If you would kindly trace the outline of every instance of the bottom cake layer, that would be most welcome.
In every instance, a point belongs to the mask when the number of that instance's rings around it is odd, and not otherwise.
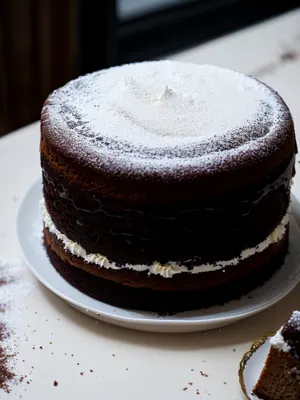
[[[278,250],[267,262],[244,275],[225,283],[217,285],[206,289],[190,290],[155,290],[144,287],[135,287],[129,286],[101,277],[95,275],[64,261],[53,249],[48,239],[47,230],[44,231],[45,245],[49,257],[53,265],[60,275],[73,286],[82,292],[92,297],[109,304],[124,308],[165,313],[172,313],[209,307],[215,305],[221,305],[231,300],[239,298],[265,283],[283,263],[288,249],[288,229],[283,239],[277,245]]]

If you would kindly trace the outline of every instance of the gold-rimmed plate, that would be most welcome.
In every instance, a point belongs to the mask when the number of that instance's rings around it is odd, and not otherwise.
[[[260,398],[253,394],[253,390],[259,378],[261,372],[265,364],[270,348],[270,337],[274,335],[275,332],[271,332],[256,340],[252,345],[249,351],[245,353],[240,363],[239,368],[239,379],[242,390],[248,400],[261,400]]]

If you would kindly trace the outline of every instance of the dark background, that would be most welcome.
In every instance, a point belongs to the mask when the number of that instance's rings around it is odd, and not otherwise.
[[[166,58],[170,54],[277,15],[299,6],[299,0],[286,0],[281,2],[238,0],[0,0],[0,135],[23,126],[38,119],[43,102],[50,92],[80,74],[122,63],[160,58]]]

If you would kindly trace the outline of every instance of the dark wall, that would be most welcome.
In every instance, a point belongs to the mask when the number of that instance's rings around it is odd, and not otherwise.
[[[76,53],[76,29],[77,19],[76,2],[72,0],[0,0],[0,135],[39,119],[40,109],[46,97],[52,90],[66,82],[76,75],[77,64]]]

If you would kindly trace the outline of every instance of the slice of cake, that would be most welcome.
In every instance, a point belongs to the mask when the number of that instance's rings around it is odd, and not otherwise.
[[[288,320],[270,340],[271,346],[266,362],[259,379],[253,391],[259,398],[266,400],[300,400],[300,311],[294,311]]]

